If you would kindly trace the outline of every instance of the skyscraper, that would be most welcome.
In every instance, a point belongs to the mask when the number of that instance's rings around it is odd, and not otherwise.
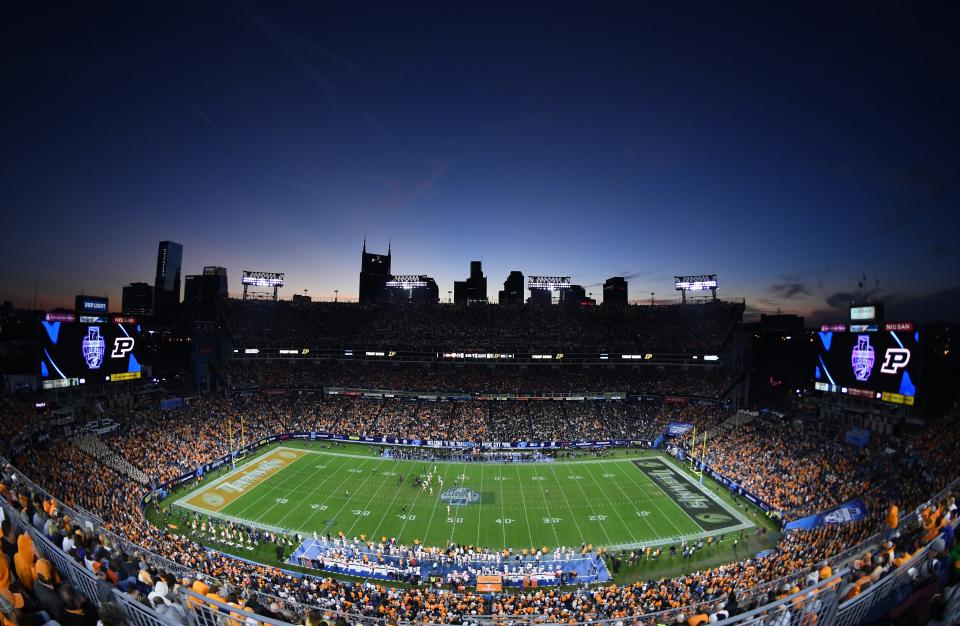
[[[170,318],[176,316],[180,301],[182,256],[183,248],[181,244],[170,241],[160,241],[158,251],[157,266],[154,290],[154,315],[159,319]]]
[[[215,319],[216,300],[228,297],[228,281],[226,268],[215,266],[204,266],[202,275],[188,275],[185,279],[183,304],[191,313],[194,320],[200,319],[209,320]]]
[[[603,286],[603,306],[626,306],[628,302],[628,288],[627,281],[622,277],[610,277],[605,282]]]
[[[574,307],[591,305],[596,303],[592,298],[588,298],[585,288],[581,285],[577,284],[572,284],[568,289],[564,289],[560,291],[559,305],[563,306]]]
[[[362,254],[362,263],[359,284],[359,299],[360,303],[373,302],[383,302],[387,300],[388,296],[385,283],[391,279],[391,249],[388,243],[388,253],[384,255],[368,253],[366,249],[366,243],[364,239]]]
[[[122,305],[121,310],[124,315],[149,316],[153,314],[153,287],[146,283],[142,282],[136,282],[123,286],[122,293]]]
[[[525,286],[523,273],[519,271],[511,271],[507,279],[504,283],[504,288],[499,293],[499,304],[504,305],[522,305],[524,301]]]
[[[470,261],[470,275],[468,279],[464,281],[455,281],[454,286],[454,302],[459,305],[485,303],[487,302],[487,283],[486,278],[483,274],[480,261]]]

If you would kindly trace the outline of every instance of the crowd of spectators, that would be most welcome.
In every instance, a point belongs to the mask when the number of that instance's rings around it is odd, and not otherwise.
[[[343,347],[425,351],[436,351],[441,348],[505,352],[559,352],[628,351],[679,354],[715,353],[743,315],[743,304],[717,301],[690,305],[607,307],[474,306],[422,305],[389,306],[349,303],[229,300],[226,307],[228,322],[235,340],[242,345],[293,348]]]
[[[870,511],[884,511],[890,502],[921,501],[924,495],[935,491],[940,478],[953,472],[933,450],[937,446],[947,458],[960,458],[960,451],[956,438],[936,439],[931,430],[907,439],[906,443],[874,433],[866,447],[858,447],[845,442],[845,430],[812,418],[808,419],[758,419],[748,424],[722,429],[704,445],[689,434],[679,444],[698,459],[704,456],[707,465],[767,502],[786,520],[795,520],[862,497]],[[911,480],[899,481],[883,480],[885,476],[910,476]],[[945,442],[952,442],[950,449],[944,449]]]
[[[796,517],[857,496],[865,498],[871,514],[864,521],[788,533],[771,553],[677,577],[590,589],[526,589],[485,597],[463,589],[397,588],[289,575],[275,568],[242,561],[203,548],[184,537],[149,524],[138,506],[148,489],[130,482],[63,440],[33,440],[14,462],[66,504],[97,513],[108,529],[140,547],[203,575],[179,583],[206,590],[263,614],[279,614],[270,607],[255,603],[255,590],[318,607],[326,620],[343,613],[446,623],[469,623],[471,615],[540,615],[563,621],[634,617],[666,609],[709,603],[696,611],[736,613],[776,597],[784,596],[831,573],[822,563],[883,526],[890,503],[905,512],[923,508],[925,514],[915,526],[901,527],[879,551],[873,546],[854,563],[855,577],[845,582],[841,593],[850,598],[889,572],[956,519],[954,493],[929,503],[927,499],[955,478],[955,460],[960,457],[960,436],[953,422],[959,415],[955,407],[942,421],[896,443],[879,439],[863,450],[843,444],[839,433],[827,424],[759,421],[721,433],[708,446],[708,461],[757,490]],[[292,429],[308,429],[326,419],[335,424],[357,424],[359,400],[336,399],[334,408],[319,406],[327,400],[295,394],[291,397],[250,395],[240,400],[202,400],[170,413],[138,416],[137,423],[124,423],[123,436],[111,441],[128,460],[160,479],[227,449],[224,421],[239,410],[245,411],[245,437]],[[0,489],[8,507],[61,546],[77,563],[94,571],[107,589],[117,588],[154,605],[178,583],[167,572],[121,546],[104,533],[91,532],[62,515],[52,501],[34,493],[6,467]],[[516,424],[555,426],[550,419],[568,420],[565,408],[532,415],[528,403],[496,403],[509,408],[487,414],[487,432],[512,434]],[[700,427],[723,421],[699,405],[662,405],[658,420],[703,420]],[[609,411],[588,403],[571,412],[576,431],[600,423]],[[795,572],[809,572],[809,577],[785,588],[750,591]],[[378,409],[377,428],[383,428],[404,411],[383,411],[384,400],[371,402]],[[643,413],[628,414],[617,408],[612,430],[643,418]],[[430,419],[442,420],[445,413],[440,404],[430,406]],[[34,556],[19,556],[21,564],[32,560],[38,573],[41,567]],[[0,591],[9,590],[0,567]],[[71,606],[79,601],[61,588]],[[186,440],[197,450],[184,455]],[[13,536],[3,546],[18,544]]]
[[[365,362],[323,362],[304,360],[233,359],[223,368],[224,380],[232,391],[271,389],[316,389],[330,387],[474,394],[497,393],[540,395],[563,393],[618,391],[624,393],[717,397],[727,391],[733,382],[732,371],[715,366],[701,366],[688,368],[615,365],[586,367],[578,365],[498,365],[494,367],[478,364],[440,364]]]

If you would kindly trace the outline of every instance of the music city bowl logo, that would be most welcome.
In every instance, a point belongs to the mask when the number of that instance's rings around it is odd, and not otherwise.
[[[84,359],[89,369],[99,369],[103,362],[105,351],[105,340],[101,335],[99,326],[90,326],[87,335],[82,342],[82,348]]]
[[[865,515],[865,511],[857,504],[851,503],[842,506],[835,510],[824,515],[824,523],[829,524],[840,524],[861,519]]]
[[[851,362],[856,379],[861,382],[869,379],[875,362],[875,353],[874,349],[870,344],[870,339],[868,335],[858,335],[858,342],[852,351]]]
[[[476,491],[472,489],[464,487],[457,487],[441,491],[439,498],[443,501],[453,506],[464,506],[473,503],[479,502],[480,498],[480,494]]]

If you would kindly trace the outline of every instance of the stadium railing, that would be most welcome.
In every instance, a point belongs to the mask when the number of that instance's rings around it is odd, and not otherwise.
[[[716,623],[732,626],[738,624],[774,624],[778,626],[799,626],[813,624],[832,626],[839,600],[839,582],[846,572],[841,572],[826,580],[776,601]],[[200,595],[181,586],[177,591],[187,612],[191,626],[223,626],[230,623],[239,624],[238,618],[246,618],[248,623],[253,620],[274,626],[286,626],[293,623],[241,612],[235,607]],[[677,608],[636,617],[623,617],[593,620],[587,623],[612,626],[629,622],[644,624],[658,624],[677,623],[680,615],[688,617],[701,612],[709,613],[716,602],[707,602],[702,604]],[[464,615],[459,618],[463,624],[507,626],[531,624],[570,624],[567,620],[558,622],[540,614],[524,616]],[[382,626],[391,625],[414,626],[423,624],[423,620],[407,621],[344,613],[331,609],[316,608],[322,617],[331,621],[335,616],[343,616],[351,623],[366,626]],[[281,613],[289,611],[289,607],[278,601]],[[302,616],[293,613],[290,618],[302,622]]]
[[[31,491],[40,495],[45,499],[56,502],[56,509],[63,515],[69,516],[77,526],[85,526],[103,536],[110,546],[114,546],[127,553],[136,553],[142,555],[144,559],[159,569],[164,570],[179,577],[187,576],[191,577],[195,574],[194,570],[158,555],[134,543],[106,528],[104,520],[80,507],[68,505],[29,479],[17,468],[4,458],[0,456],[0,463],[13,469],[16,474],[18,482],[25,484]]]
[[[883,541],[883,533],[878,533],[828,560],[839,573],[813,587],[804,588],[798,593],[721,622],[725,624],[772,623],[784,626],[813,623],[813,613],[819,626],[851,626],[859,623],[876,607],[888,599],[896,589],[910,580],[910,569],[923,567],[931,559],[930,545],[924,546],[907,562],[855,597],[844,602],[838,602],[839,582],[847,572],[838,566],[852,557]],[[20,533],[28,533],[32,538],[37,554],[50,561],[63,578],[69,581],[94,604],[99,604],[94,574],[71,558],[36,529],[5,501],[0,500],[5,515]],[[137,554],[159,568],[181,577],[195,578],[197,572],[144,549],[96,524],[95,529],[123,551]],[[115,592],[130,623],[140,626],[168,626],[152,608],[139,604],[128,595]],[[809,572],[809,568],[771,582],[736,592],[742,603],[801,579]],[[253,593],[260,603],[266,605],[276,602],[286,609],[293,618],[302,619],[307,610],[314,609],[328,614],[331,610],[261,593]],[[666,623],[680,614],[689,615],[717,603],[713,600],[643,616],[642,620],[652,623]],[[545,623],[543,616],[534,615],[529,617],[511,617],[471,616],[470,622],[485,623],[494,620],[499,624]],[[73,515],[73,510],[15,470],[19,481],[58,503],[58,509]],[[386,624],[386,620],[358,614],[342,614],[353,623],[375,626]],[[210,622],[207,615],[191,617],[191,626],[230,626],[224,622]],[[960,484],[959,477],[930,500],[935,501]],[[283,626],[288,623],[258,616],[254,621],[275,626]],[[913,523],[919,516],[920,508],[901,519],[901,525]],[[611,624],[624,621],[621,617],[605,620],[590,620],[594,624]],[[180,594],[197,595],[186,589],[179,589]],[[204,599],[208,604],[215,601]]]
[[[932,558],[928,545],[922,551],[871,587],[865,592],[859,594],[853,598],[842,603],[838,608],[834,626],[853,626],[864,623],[870,611],[890,597],[894,590],[902,585],[911,583],[910,570],[914,568],[920,569]]]

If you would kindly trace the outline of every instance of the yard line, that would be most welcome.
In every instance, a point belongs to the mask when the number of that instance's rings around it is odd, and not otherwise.
[[[640,516],[640,518],[650,529],[657,540],[663,537],[657,530],[656,527],[649,522],[646,517]],[[630,496],[625,491],[618,480],[616,482],[617,487],[621,492],[629,503],[631,500]],[[651,501],[651,497],[649,494],[643,493],[644,498]],[[631,468],[626,468],[627,471],[621,473],[625,474],[633,467],[631,462],[630,464]]]
[[[448,544],[452,542],[457,523],[456,519],[460,519],[459,514],[461,506],[460,504],[455,506],[453,513],[453,521],[451,525],[451,531],[450,536],[448,539]],[[466,475],[465,473],[462,475]]]
[[[408,510],[412,512],[417,501],[423,490],[417,488],[412,502],[409,503]],[[401,527],[396,536],[401,543],[404,543],[402,538],[405,527],[407,525],[408,519],[404,519],[401,525]],[[421,474],[419,468],[422,463],[413,463],[413,471],[410,472],[411,481],[413,476]],[[427,469],[429,466],[429,462],[423,466]]]
[[[600,526],[600,528],[607,540],[607,545],[612,545],[615,543],[610,540],[610,536],[605,527],[602,520],[597,519],[597,512],[593,505],[592,500],[580,484],[580,480],[574,480],[585,499],[590,507],[590,509]],[[553,472],[556,477],[556,473],[551,463],[551,469]]]
[[[432,525],[432,522],[435,516],[439,500],[439,498],[435,503],[426,529],[424,532],[424,536],[422,539],[423,545],[429,545],[427,539],[428,534],[429,536],[429,530]],[[451,464],[445,464],[445,469],[443,477],[445,480],[451,467],[455,466]]]
[[[480,546],[480,541],[482,522],[482,510],[483,485],[484,467],[484,463],[479,464],[481,468],[480,487],[479,491],[481,500],[478,504],[477,510],[478,512],[477,537],[476,546]]]
[[[525,517],[525,520],[527,524],[528,534],[530,541],[530,547],[534,547],[535,543],[533,539],[530,520],[527,510],[525,497],[523,493],[522,483],[522,479],[520,475],[519,464],[516,465],[518,481],[520,485],[521,497],[521,501],[523,505]]]
[[[291,489],[285,487],[294,476],[289,476],[274,488],[275,493],[283,493],[283,497],[297,495],[301,496],[305,495],[298,491],[296,487]],[[262,521],[266,518],[278,503],[274,502],[264,511],[260,511],[258,515],[252,520],[255,523]],[[307,472],[307,477],[296,485],[299,487],[308,481],[315,479],[316,475],[312,472]],[[245,509],[236,515],[239,517],[252,506],[263,500],[263,495],[251,505],[243,508]],[[291,513],[289,511],[284,516],[284,518]],[[280,524],[272,524],[275,526],[280,526]],[[256,508],[253,513],[257,513]]]
[[[552,517],[549,506],[542,483],[543,482],[538,480],[537,482],[539,486],[545,505],[548,517]],[[556,547],[560,547],[560,542],[558,534],[556,529],[556,525],[551,523],[550,525],[554,534],[556,542],[557,542]],[[538,474],[539,476],[539,470],[537,470]]]
[[[377,538],[379,530],[385,520],[390,513],[398,495],[399,495],[402,490],[403,485],[399,483],[393,497],[389,505],[385,509],[372,533],[372,537]],[[403,520],[405,525],[406,520]],[[416,495],[414,499],[416,499]]]
[[[576,515],[567,498],[564,490],[557,480],[557,487],[560,491],[561,495],[563,495],[567,507],[581,540],[581,544],[589,543],[585,539],[581,529],[576,519]],[[547,464],[551,466],[551,471],[554,475],[555,480],[557,478],[555,470],[552,466],[554,464]]]
[[[370,507],[383,487],[388,481],[382,480],[368,502],[363,510],[369,510]],[[371,472],[370,476],[368,478],[376,475],[380,475],[379,468],[386,459],[382,459],[381,464],[379,464],[375,470]],[[361,518],[361,516],[357,516],[357,519],[346,533],[348,536],[352,531]],[[399,491],[398,489],[394,495],[394,500]],[[391,500],[391,506],[393,501]]]
[[[327,496],[329,498],[335,498],[340,489],[351,479],[350,472],[348,471],[343,479],[341,479],[337,486],[330,490]],[[306,520],[303,521],[300,528],[302,530],[316,530],[318,529],[308,527],[311,521],[317,514],[321,514],[323,512],[318,509],[309,515]],[[319,532],[323,532],[329,524],[326,524]],[[338,468],[338,470],[346,466],[346,463]],[[334,520],[337,518],[329,518]]]
[[[331,519],[336,521],[345,508],[353,501],[354,496],[348,496],[345,500],[343,505],[338,509],[336,513]],[[372,471],[366,476],[356,488],[355,494],[361,490],[371,476],[375,475],[377,471]],[[340,484],[341,487],[344,483],[351,478],[348,475]],[[383,463],[382,458],[377,465],[378,467]],[[335,491],[330,494],[335,496],[337,492]],[[339,490],[339,485],[337,489]],[[351,526],[352,531],[353,526]]]
[[[499,481],[501,509],[501,526],[503,537],[503,543],[501,547],[501,551],[507,547],[505,524],[504,522],[505,514],[503,494],[503,477],[502,470],[503,466],[501,463],[498,467],[500,479]]]
[[[614,511],[624,527],[626,529],[631,541],[636,542],[636,537],[632,531],[632,529],[626,522],[620,513],[619,508],[607,495],[607,491],[594,476],[592,472],[587,467],[586,471],[590,476],[594,483],[607,501],[609,505]],[[629,499],[628,497],[624,503],[629,503]],[[614,478],[612,482],[617,482]]]
[[[315,487],[304,497],[304,500],[309,500],[313,498],[314,494],[326,484],[329,479],[336,475],[336,473],[350,461],[346,460],[344,464],[337,468],[337,470],[328,472],[326,477]],[[295,510],[291,509],[277,522],[276,526],[282,526],[283,521]],[[298,529],[302,530],[306,529],[301,527],[306,525],[305,521],[304,523],[298,525]],[[333,492],[341,486],[342,482],[335,488]],[[315,477],[315,473],[311,472],[311,477]],[[307,519],[309,520],[312,517],[312,513]],[[316,470],[316,467],[311,468]],[[328,468],[324,468],[325,471]]]
[[[234,515],[243,518],[245,513],[265,499],[279,492],[286,496],[296,492],[296,489],[284,488],[288,481],[301,474],[301,470],[298,469],[292,474],[276,484],[276,486],[271,487],[268,492],[258,497],[252,502],[246,505]],[[259,512],[255,507],[253,512],[258,514],[250,520],[255,523],[262,520],[279,504],[275,502],[265,510]],[[305,479],[297,483],[297,487],[312,479],[314,476],[313,472],[306,471],[306,466],[302,472],[307,474]],[[280,476],[281,471],[269,478]],[[298,461],[307,457],[300,457]],[[262,484],[270,482],[269,479]],[[280,524],[275,524],[275,526],[280,526]]]

